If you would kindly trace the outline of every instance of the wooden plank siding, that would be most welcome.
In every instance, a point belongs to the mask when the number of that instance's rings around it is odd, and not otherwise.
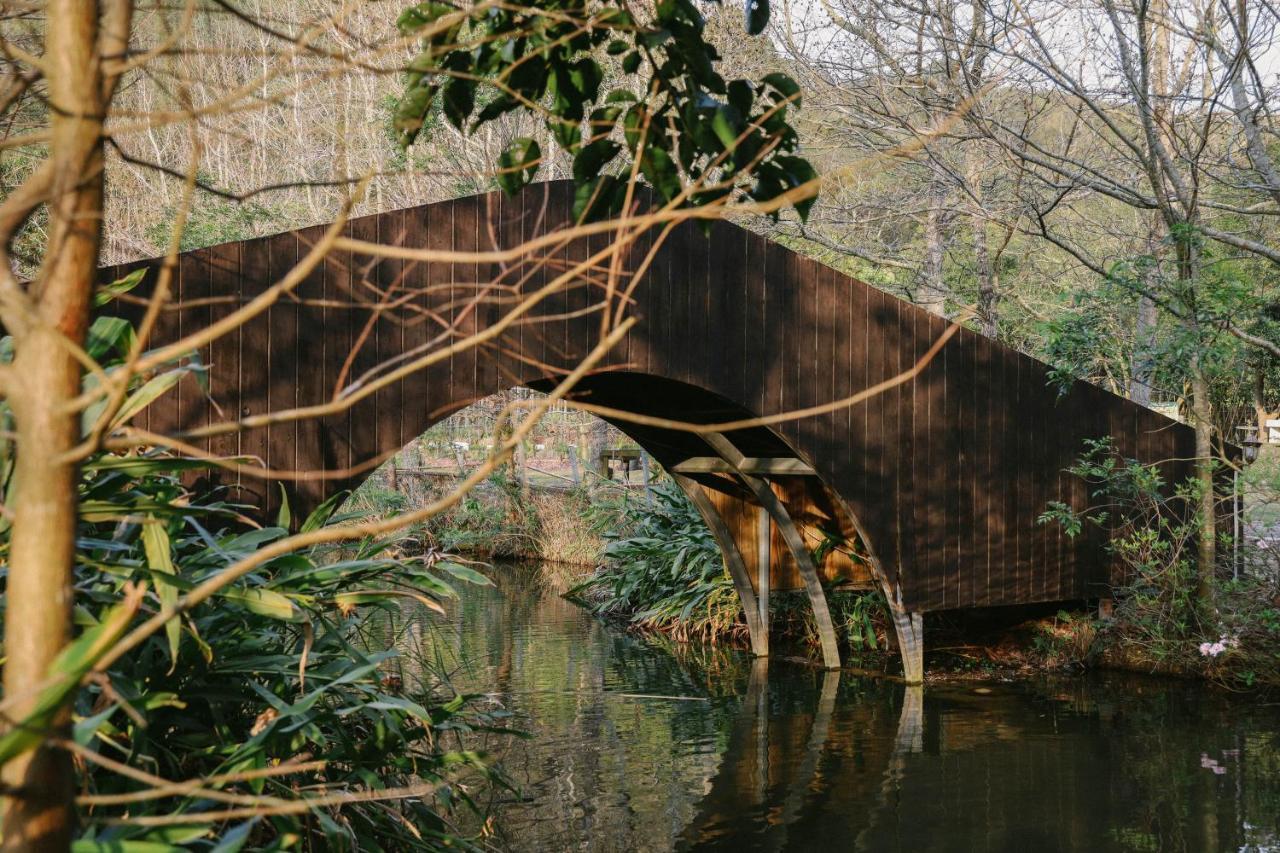
[[[919,375],[857,405],[729,437],[752,445],[752,455],[797,456],[818,476],[775,480],[774,488],[802,528],[856,537],[855,525],[887,576],[900,581],[907,608],[922,611],[1072,599],[1101,594],[1112,576],[1099,531],[1071,538],[1036,520],[1051,499],[1085,508],[1086,487],[1064,472],[1089,439],[1111,434],[1126,453],[1161,465],[1168,481],[1191,473],[1192,430],[1084,382],[1060,396],[1045,366],[965,328]],[[706,236],[693,222],[674,227],[634,293],[635,330],[579,389],[583,397],[646,414],[713,423],[736,417],[772,414],[844,398],[908,370],[947,328],[943,320],[729,223],[717,222]],[[497,263],[436,263],[332,253],[294,289],[242,330],[205,348],[212,402],[193,382],[149,413],[149,428],[179,430],[231,417],[319,403],[408,351],[422,355],[498,323],[508,307],[611,243],[611,232]],[[316,423],[288,422],[204,442],[214,454],[255,456],[273,468],[330,473],[384,457],[459,407],[515,384],[548,388],[598,342],[607,265],[595,264],[488,344],[448,356],[425,372],[389,385],[348,410]],[[532,186],[515,198],[483,195],[354,219],[344,232],[359,239],[444,250],[507,248],[570,225],[571,187],[558,183]],[[165,312],[155,336],[159,344],[227,313],[279,281],[324,231],[313,228],[185,253],[180,260],[175,292],[199,306]],[[695,434],[620,423],[665,466],[712,453]],[[743,559],[754,570],[754,509],[744,495],[712,490],[723,513],[743,537]],[[296,518],[337,489],[351,487],[364,474],[286,484]],[[837,555],[822,566],[825,578],[866,580],[866,571]],[[281,491],[276,484],[241,477],[245,491],[271,509]],[[637,268],[660,235],[655,229],[618,262],[623,273]],[[799,585],[794,566],[775,566],[777,588]],[[123,267],[102,271],[105,279],[128,271]],[[151,274],[138,293],[145,296],[155,279]]]

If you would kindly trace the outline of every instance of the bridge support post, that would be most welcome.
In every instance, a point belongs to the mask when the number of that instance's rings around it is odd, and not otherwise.
[[[842,665],[834,626],[816,567],[803,539],[786,509],[766,480],[742,474],[741,477],[777,525],[798,567],[813,611],[822,649],[824,666],[828,669],[838,669]]]
[[[716,453],[734,468],[737,475],[778,527],[797,565],[813,611],[822,649],[824,666],[828,669],[838,669],[841,665],[839,649],[833,622],[815,565],[802,537],[786,509],[766,480],[743,472],[740,467],[744,457],[724,435],[717,433],[708,433],[702,436]]]
[[[769,515],[763,507],[758,507],[757,511],[756,526],[757,572],[757,592],[758,620],[765,628],[765,638],[767,644],[769,629],[771,624],[770,607],[771,579],[771,524]]]
[[[769,655],[769,627],[767,621],[761,621],[759,604],[753,590],[747,568],[737,544],[730,529],[701,485],[686,476],[672,472],[673,478],[698,509],[719,547],[743,608],[754,656],[763,657]],[[761,590],[767,603],[768,587]]]
[[[924,683],[924,672],[923,657],[924,649],[923,626],[923,614],[919,612],[909,612],[899,604],[890,600],[890,609],[898,642],[903,667],[904,679],[908,685],[918,685]]]

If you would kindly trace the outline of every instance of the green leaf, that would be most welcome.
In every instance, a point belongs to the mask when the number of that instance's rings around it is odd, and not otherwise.
[[[746,32],[750,35],[759,35],[766,27],[770,18],[770,9],[769,0],[745,0],[744,11]]]
[[[81,746],[88,746],[92,741],[97,731],[118,709],[119,705],[113,703],[98,714],[76,721],[73,727],[73,740]]]
[[[143,267],[131,272],[123,278],[109,284],[100,286],[94,293],[94,307],[100,307],[109,303],[118,297],[135,289],[144,279],[147,269]]]
[[[641,54],[635,50],[625,56],[622,61],[622,69],[624,73],[631,74],[635,73],[639,69],[641,62]]]
[[[171,542],[164,524],[156,518],[150,518],[142,526],[141,536],[149,568],[153,571],[176,577],[177,573],[171,559]],[[177,664],[181,635],[181,618],[175,615],[164,624],[171,659],[170,674]],[[168,608],[175,606],[179,596],[179,590],[174,586],[158,583],[155,588],[163,607]]]
[[[492,581],[482,573],[470,567],[446,560],[434,562],[433,567],[446,572],[454,577],[467,582],[483,586],[492,586]]]
[[[511,142],[498,158],[499,172],[495,177],[500,189],[509,196],[513,195],[534,177],[540,165],[542,153],[537,141],[529,137],[519,137]]]
[[[185,848],[162,842],[131,840],[113,840],[79,839],[71,843],[71,853],[183,853]]]
[[[112,427],[120,426],[139,413],[157,399],[175,386],[189,371],[182,369],[176,369],[154,376],[128,397],[120,409],[112,423]]]
[[[427,84],[409,88],[399,102],[393,121],[394,127],[400,133],[399,140],[402,146],[411,145],[424,125],[438,90],[437,86]]]
[[[641,162],[641,170],[649,181],[667,201],[671,201],[681,193],[682,187],[678,171],[670,156],[663,149],[650,147],[645,149]]]
[[[92,323],[87,333],[85,348],[86,352],[97,361],[113,349],[117,349],[124,353],[133,339],[133,327],[128,321],[121,318],[108,316],[98,316]]]
[[[444,87],[442,93],[443,110],[446,118],[458,131],[462,131],[474,108],[475,81],[460,77],[453,77]]]
[[[304,521],[300,528],[300,533],[307,533],[324,527],[333,515],[337,508],[351,492],[344,490],[336,493],[328,498],[312,511]]]
[[[409,598],[438,613],[445,614],[444,608],[437,602],[426,596],[404,590],[357,590],[337,594],[334,598],[335,603],[342,607],[352,607],[369,604],[381,604],[397,598]],[[486,577],[484,582],[489,583]]]
[[[742,120],[741,115],[736,108],[731,105],[723,105],[718,107],[712,118],[712,129],[716,136],[727,151],[732,152],[737,144],[737,140],[742,128]]]
[[[590,180],[598,176],[606,165],[613,160],[621,149],[619,144],[607,139],[600,139],[583,147],[575,157],[573,164],[573,173],[575,181],[582,182]]]
[[[764,76],[763,81],[781,94],[784,98],[791,99],[796,107],[801,106],[800,87],[790,76],[780,72],[774,72]]]
[[[405,9],[397,18],[396,25],[400,32],[409,35],[434,22],[447,13],[457,11],[454,7],[442,2],[423,2]]]
[[[625,186],[614,175],[604,175],[585,183],[579,183],[576,189],[572,211],[575,221],[598,221],[607,217],[621,208]]]
[[[276,526],[286,530],[291,528],[292,517],[288,495],[282,482],[279,486],[281,497],[281,503],[277,515]]]
[[[220,591],[220,597],[242,603],[251,611],[260,615],[286,622],[307,622],[307,617],[287,596],[269,589],[229,586]]]
[[[238,853],[249,839],[250,833],[259,821],[259,818],[252,818],[223,832],[216,847],[212,848],[211,853]]]

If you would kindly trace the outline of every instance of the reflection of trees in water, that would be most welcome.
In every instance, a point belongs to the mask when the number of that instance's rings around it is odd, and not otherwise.
[[[1045,681],[1035,685],[995,686],[985,695],[971,685],[942,685],[909,695],[899,686],[777,664],[770,671],[738,652],[642,640],[606,626],[521,575],[502,575],[497,589],[466,591],[451,620],[423,630],[422,641],[445,649],[456,670],[456,687],[486,692],[500,683],[500,700],[535,737],[527,741],[476,734],[470,739],[498,757],[520,790],[500,796],[497,845],[512,849],[682,849],[807,850],[838,843],[841,849],[1217,850],[1274,840],[1280,805],[1280,720],[1274,708],[1242,709],[1219,696],[1162,682]],[[701,701],[634,698],[638,695],[707,698]],[[1201,767],[1201,752],[1226,770]]]

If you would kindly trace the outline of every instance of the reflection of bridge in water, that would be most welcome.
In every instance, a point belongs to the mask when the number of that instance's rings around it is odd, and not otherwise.
[[[516,788],[498,792],[494,844],[512,850],[648,850],[887,851],[1174,851],[1278,849],[1280,828],[1280,709],[1260,704],[1228,704],[1227,698],[1193,683],[1071,677],[1005,685],[936,684],[926,691],[773,661],[767,666],[733,650],[644,640],[609,627],[507,566],[494,575],[498,587],[474,590],[453,603],[444,623],[425,615],[430,647],[448,661],[471,661],[457,674],[459,690],[493,690],[530,739],[487,736],[465,742],[500,760]]]
[[[1249,837],[1275,840],[1280,814],[1253,806],[1259,826],[1251,826],[1243,794],[1243,758],[1238,750],[1222,749],[1221,738],[1208,737],[1202,745],[1229,765],[1232,786],[1224,786],[1195,760],[1198,751],[1176,696],[1149,695],[1133,704],[1129,721],[1119,698],[1131,684],[1092,689],[1075,678],[1060,688],[952,686],[931,690],[926,704],[922,686],[869,685],[837,672],[824,673],[815,689],[798,691],[769,684],[767,662],[758,661],[718,771],[676,846],[680,850],[767,851],[1074,851],[1263,849],[1249,846]],[[1265,746],[1255,760],[1268,761]],[[1253,803],[1267,803],[1255,792]]]
[[[756,653],[767,654],[769,589],[805,589],[812,605],[827,667],[840,665],[822,582],[880,583],[891,606],[907,680],[920,681],[924,612],[1097,597],[1110,580],[1102,529],[1071,538],[1036,520],[1050,500],[1085,507],[1085,485],[1063,473],[1089,437],[1112,436],[1123,454],[1162,464],[1167,480],[1185,474],[1194,443],[1189,428],[1079,381],[1061,398],[1048,384],[1048,367],[964,328],[910,381],[892,385],[947,332],[946,321],[724,221],[711,224],[709,238],[687,221],[661,242],[645,234],[624,264],[635,269],[654,251],[627,308],[640,322],[575,389],[576,398],[651,419],[617,423],[679,480],[715,532],[740,595]],[[284,484],[296,509],[305,511],[356,477],[319,478],[395,451],[453,411],[513,385],[545,389],[581,362],[600,340],[600,310],[622,312],[622,297],[600,281],[614,236],[600,233],[521,253],[518,247],[571,225],[572,186],[558,183],[532,186],[513,199],[491,194],[367,216],[346,223],[343,234],[360,241],[334,251],[248,325],[203,349],[210,392],[187,383],[147,415],[152,431],[181,429],[202,452],[257,457],[271,469],[312,472],[318,477]],[[180,309],[166,313],[156,335],[161,344],[267,294],[323,236],[318,227],[183,253],[175,288]],[[253,421],[270,412],[327,404],[344,376],[375,378],[392,366],[432,352],[444,354],[426,369],[409,372],[352,406],[320,419]],[[713,425],[841,401],[888,382],[883,391],[862,402],[773,426],[714,431]],[[448,262],[362,255],[371,243],[453,252]],[[245,479],[240,485],[265,506],[278,499],[277,485]],[[240,434],[201,432],[229,412],[247,419]],[[527,314],[505,325],[504,308],[541,292]],[[492,334],[483,346],[449,350],[463,335]],[[663,419],[703,425],[698,434],[661,425]],[[512,255],[492,264],[476,253],[497,249]],[[469,297],[486,291],[498,296],[477,304]],[[567,270],[565,287],[547,286]],[[118,278],[128,267],[103,272]]]

